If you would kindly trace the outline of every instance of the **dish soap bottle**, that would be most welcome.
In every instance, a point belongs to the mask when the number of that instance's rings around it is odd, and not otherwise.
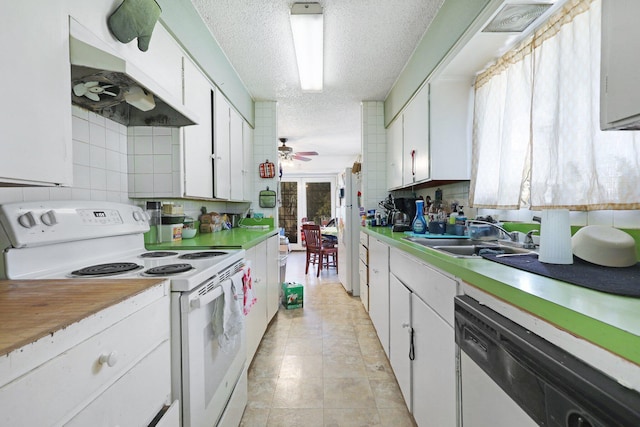
[[[425,234],[427,230],[427,224],[423,214],[424,206],[424,200],[416,200],[416,214],[413,220],[412,225],[412,231],[416,234]]]

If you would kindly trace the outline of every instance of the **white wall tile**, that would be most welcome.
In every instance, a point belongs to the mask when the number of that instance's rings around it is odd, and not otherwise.
[[[106,190],[106,170],[97,168],[92,168],[90,173],[91,177],[90,186],[91,190]],[[94,200],[96,199],[91,199]]]
[[[85,189],[89,189],[91,185],[91,168],[87,166],[76,165],[73,169],[73,188]]]
[[[23,196],[25,201],[33,201],[48,200],[50,196],[49,189],[51,188],[47,187],[25,187],[23,190]]]
[[[168,195],[172,195],[171,190],[173,187],[173,176],[171,172],[162,174],[154,173],[154,180],[153,184],[154,188],[154,191],[163,190],[168,190]]]
[[[154,185],[153,184],[153,174],[140,174],[136,173],[134,180],[134,193],[148,193],[153,192]]]
[[[90,144],[77,140],[73,140],[73,161],[74,165],[90,166]]]
[[[89,123],[87,119],[83,119],[73,115],[72,120],[72,138],[82,142],[89,143],[90,139],[89,127]]]
[[[121,189],[121,173],[114,171],[106,171],[106,191],[119,192]]]
[[[153,173],[170,174],[172,171],[172,155],[153,155]]]
[[[170,155],[172,152],[172,142],[171,135],[165,135],[155,136],[154,134],[153,141],[153,154]]]
[[[90,144],[93,146],[106,147],[106,130],[104,126],[96,123],[90,123]]]
[[[149,174],[153,173],[153,155],[134,155],[134,169],[136,174]]]
[[[148,155],[153,154],[153,140],[152,136],[140,136],[136,135],[134,141],[134,150],[133,154],[140,155]]]
[[[106,169],[106,150],[104,147],[96,146],[92,144],[90,148],[90,166],[93,168],[97,168]]]
[[[116,151],[106,150],[105,155],[106,156],[105,169],[112,171],[120,172],[121,168],[121,154]]]
[[[121,151],[120,150],[120,134],[113,130],[105,129],[106,134],[105,149],[110,150],[117,152]]]

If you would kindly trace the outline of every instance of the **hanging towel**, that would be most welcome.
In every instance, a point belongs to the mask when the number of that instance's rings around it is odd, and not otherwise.
[[[248,315],[250,311],[252,306],[256,303],[257,299],[255,296],[253,289],[253,284],[251,274],[251,266],[250,261],[247,261],[245,267],[243,267],[243,276],[242,280],[243,286],[243,314]]]
[[[227,352],[233,350],[235,343],[241,332],[243,327],[243,320],[240,304],[241,294],[236,290],[241,289],[244,273],[241,271],[228,280],[225,280],[222,284],[224,304],[223,302],[222,331],[218,336],[218,341],[222,351]]]

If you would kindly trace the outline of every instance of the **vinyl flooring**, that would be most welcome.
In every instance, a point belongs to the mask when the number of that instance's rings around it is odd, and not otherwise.
[[[249,369],[249,395],[241,426],[257,427],[262,426],[305,426],[376,426],[411,427],[415,424],[405,404],[393,373],[368,315],[359,298],[348,295],[340,283],[334,268],[323,270],[317,279],[315,269],[305,276],[305,252],[292,252],[287,259],[286,281],[304,283],[304,308],[285,310],[282,306],[268,327]]]

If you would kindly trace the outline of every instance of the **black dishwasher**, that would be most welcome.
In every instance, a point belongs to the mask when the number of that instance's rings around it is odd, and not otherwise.
[[[559,427],[581,427],[640,426],[640,393],[624,387],[610,377],[597,370],[563,350],[467,296],[455,297],[455,339],[461,351],[461,360],[467,360],[466,364],[461,363],[462,426],[483,425],[490,421],[492,426],[511,425],[509,421],[500,422],[501,410],[506,406],[494,398],[486,396],[488,388],[478,390],[482,381],[474,380],[465,382],[465,374],[469,378],[487,377],[494,383],[517,405],[513,405],[531,425]],[[470,409],[464,410],[466,403]]]

